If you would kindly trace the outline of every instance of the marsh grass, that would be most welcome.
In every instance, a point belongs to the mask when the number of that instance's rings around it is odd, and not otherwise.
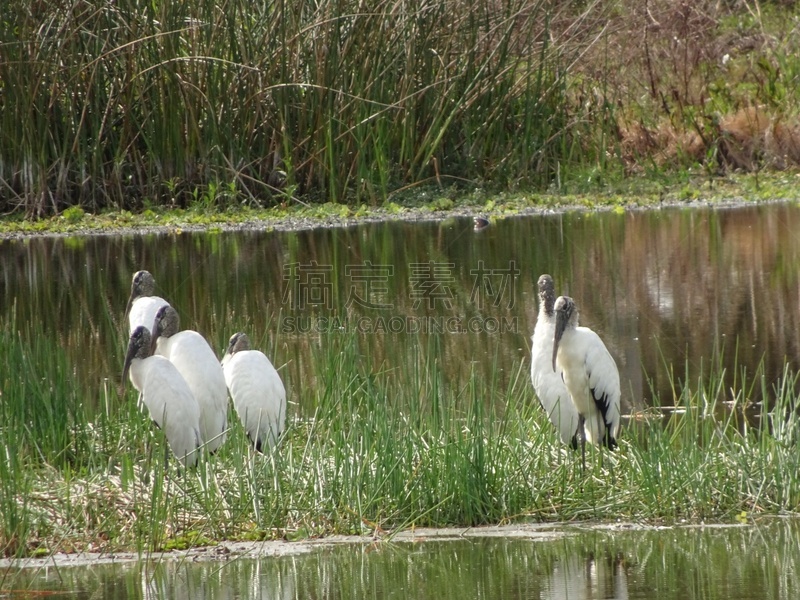
[[[439,367],[447,358],[436,338],[421,336],[407,364],[373,366],[357,334],[323,335],[309,358],[317,380],[301,400],[311,411],[290,410],[287,429],[275,451],[265,456],[254,453],[232,412],[229,439],[218,455],[185,472],[172,457],[165,461],[165,440],[136,405],[134,389],[118,399],[115,385],[107,382],[89,391],[69,376],[63,356],[35,323],[23,337],[11,325],[1,332],[4,349],[3,389],[0,476],[0,546],[3,555],[18,556],[57,551],[133,549],[143,553],[228,539],[298,539],[335,533],[389,535],[400,528],[552,520],[730,521],[768,513],[795,513],[800,505],[800,456],[797,451],[796,376],[789,369],[774,387],[759,372],[726,390],[721,384],[725,373],[713,365],[693,381],[673,382],[677,408],[665,422],[629,420],[625,427],[617,453],[590,449],[584,474],[577,455],[560,444],[532,394],[527,364],[519,364],[506,385],[472,372],[459,384],[445,383]],[[755,385],[761,388],[765,418],[748,422],[741,411]],[[90,414],[81,408],[84,397],[98,396],[99,408]]]
[[[213,1],[156,3],[125,0],[92,8],[87,4],[67,10],[63,3],[10,2],[2,18],[0,72],[3,93],[0,105],[0,209],[23,209],[29,216],[56,213],[73,204],[91,211],[189,205],[220,211],[235,203],[284,202],[301,195],[331,201],[382,202],[390,191],[430,179],[446,186],[458,180],[547,183],[555,170],[581,160],[573,128],[581,121],[566,108],[562,49],[549,42],[547,2],[514,0],[500,4],[488,0],[404,3],[382,0],[367,8],[357,2],[269,2],[258,6],[238,0],[221,4]]]
[[[709,176],[725,168],[749,171],[800,165],[800,127],[797,120],[797,25],[790,8],[778,3],[747,5],[706,1],[688,5],[665,1],[561,2],[514,0],[376,1],[367,6],[354,0],[250,3],[243,0],[157,3],[127,0],[98,5],[10,0],[0,20],[0,131],[0,210],[36,217],[66,212],[65,220],[80,222],[85,212],[186,207],[213,213],[239,206],[280,205],[321,201],[381,204],[393,195],[432,183],[440,193],[457,195],[477,188],[572,191],[587,184],[595,192],[635,171],[652,176],[705,164]]]

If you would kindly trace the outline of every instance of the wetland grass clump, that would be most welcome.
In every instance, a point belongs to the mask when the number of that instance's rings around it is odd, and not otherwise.
[[[515,0],[499,4],[488,0],[403,3],[381,0],[367,10],[357,2],[269,2],[256,5],[246,1],[153,2],[123,0],[94,9],[84,6],[69,11],[57,3],[28,3],[17,0],[8,3],[1,30],[0,94],[0,208],[35,215],[58,213],[71,205],[90,210],[185,206],[219,210],[244,202],[254,204],[285,202],[297,195],[331,201],[381,202],[394,190],[429,179],[445,187],[456,181],[545,184],[579,158],[580,118],[571,115],[565,93],[563,49],[550,42],[548,2]]]
[[[98,5],[8,0],[0,20],[0,211],[33,217],[65,213],[65,223],[81,223],[84,213],[140,211],[190,207],[206,214],[247,206],[306,204],[311,201],[376,205],[406,197],[429,185],[439,194],[464,196],[476,189],[524,191],[550,189],[560,194],[626,188],[631,172],[679,185],[703,163],[708,177],[724,170],[794,169],[800,162],[800,132],[796,90],[799,70],[795,17],[787,3],[769,3],[755,11],[743,3],[702,1],[688,5],[658,0],[643,8],[639,2],[548,2],[544,0],[452,0],[407,2],[339,0],[251,3],[244,0],[156,2],[124,0]]]
[[[440,366],[447,359],[435,335],[420,339],[409,360],[397,365],[374,365],[358,333],[322,336],[306,357],[316,380],[300,392],[278,447],[266,456],[252,451],[238,421],[231,417],[232,432],[220,452],[193,470],[179,471],[175,459],[164,460],[165,440],[136,405],[133,391],[120,400],[108,384],[89,391],[72,377],[57,378],[65,367],[55,348],[43,349],[24,376],[44,387],[24,388],[21,398],[41,398],[46,392],[65,404],[69,426],[51,424],[48,417],[25,412],[6,394],[20,384],[5,379],[0,474],[0,549],[5,556],[57,551],[135,549],[142,553],[224,539],[298,539],[335,533],[382,534],[413,526],[459,526],[526,521],[617,520],[654,522],[731,521],[766,514],[796,513],[800,507],[800,455],[798,448],[797,376],[788,370],[774,387],[759,374],[728,386],[722,370],[701,374],[694,382],[673,384],[677,407],[666,421],[629,421],[615,453],[590,449],[584,474],[577,454],[561,444],[532,394],[527,364],[519,364],[507,384],[471,373],[458,385],[444,379]],[[3,333],[6,366],[32,364],[30,344],[8,327]],[[740,410],[758,385],[768,417],[750,422]],[[90,413],[77,407],[91,395],[98,407]]]
[[[800,422],[795,385],[798,377],[787,368],[774,387],[768,384],[760,367],[751,377],[735,376],[732,382],[721,367],[712,365],[708,372],[701,372],[695,381],[673,382],[674,405],[669,406],[670,416],[666,423],[632,428],[625,466],[622,470],[622,490],[636,490],[638,510],[632,515],[650,520],[716,520],[731,521],[766,513],[779,514],[797,513],[800,509],[800,454],[795,433]],[[757,395],[761,405],[754,409],[752,398]]]

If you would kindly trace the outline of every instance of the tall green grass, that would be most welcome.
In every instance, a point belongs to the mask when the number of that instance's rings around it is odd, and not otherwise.
[[[14,459],[18,461],[35,460],[59,466],[74,464],[79,454],[86,453],[88,438],[85,430],[86,418],[81,392],[73,378],[73,370],[64,351],[52,339],[40,323],[30,323],[20,326],[15,318],[16,308],[12,306],[10,319],[0,333],[0,345],[4,350],[0,358],[0,378],[3,400],[0,404],[0,422],[3,426],[4,441],[13,449]]]
[[[582,122],[566,98],[565,50],[549,44],[550,2],[517,0],[465,2],[461,0],[403,2],[384,0],[368,5],[351,0],[253,3],[235,0],[221,4],[212,0],[168,2],[129,0],[103,4],[30,3],[12,0],[0,19],[0,91],[0,209],[43,215],[77,204],[91,210],[191,204],[218,209],[234,200],[260,203],[285,199],[295,194],[334,200],[382,201],[393,190],[428,179],[444,183],[493,180],[498,184],[547,184],[556,172],[581,159],[576,124]]]
[[[414,526],[474,525],[528,520],[733,520],[760,514],[796,513],[800,507],[800,454],[797,450],[796,376],[789,369],[774,387],[758,372],[751,378],[738,378],[730,390],[721,385],[725,373],[713,366],[693,381],[673,382],[677,409],[667,420],[628,420],[617,453],[590,449],[585,473],[581,471],[579,455],[563,447],[532,394],[527,364],[519,364],[506,386],[473,372],[457,385],[443,380],[440,367],[448,358],[436,337],[420,338],[410,361],[373,367],[356,333],[321,337],[309,359],[318,381],[298,396],[314,410],[307,417],[291,406],[287,429],[277,449],[266,457],[253,453],[233,413],[229,438],[219,454],[190,471],[180,471],[174,458],[164,459],[165,439],[136,404],[134,390],[118,399],[113,381],[88,388],[68,375],[55,341],[49,341],[36,323],[25,336],[9,325],[1,332],[4,349],[2,424],[0,428],[0,547],[6,556],[63,550],[134,548],[142,553],[223,539],[299,538],[337,533],[382,533]],[[763,419],[745,419],[741,410],[755,386],[761,388]],[[80,408],[85,396],[94,394],[101,408],[91,414]]]

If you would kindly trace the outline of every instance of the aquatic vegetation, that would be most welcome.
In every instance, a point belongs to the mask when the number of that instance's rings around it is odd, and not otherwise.
[[[310,205],[298,204],[265,208],[237,207],[218,212],[208,212],[193,208],[148,210],[135,214],[128,211],[103,210],[96,214],[84,213],[79,220],[68,220],[59,216],[34,219],[11,217],[0,221],[0,237],[50,234],[69,235],[148,230],[175,233],[198,230],[215,232],[240,228],[255,228],[289,230],[310,228],[321,225],[352,223],[367,220],[402,218],[445,218],[449,215],[477,214],[498,217],[536,212],[549,209],[612,210],[620,215],[629,209],[690,204],[696,202],[719,204],[785,201],[800,202],[800,188],[795,173],[732,174],[719,178],[708,178],[688,171],[647,181],[632,179],[608,182],[600,188],[574,181],[557,193],[490,192],[482,191],[466,195],[453,193],[452,198],[444,198],[425,189],[400,196],[380,207],[339,205],[328,203]]]
[[[0,39],[7,51],[0,62],[0,77],[5,83],[0,119],[4,132],[1,208],[21,210],[33,218],[55,214],[74,204],[94,213],[105,208],[193,207],[214,213],[236,205],[259,206],[304,200],[381,203],[391,191],[429,179],[445,186],[455,181],[482,179],[546,182],[558,160],[566,161],[579,142],[572,133],[562,69],[570,57],[549,41],[546,3],[514,0],[498,11],[494,2],[450,0],[438,4],[378,2],[365,11],[352,1],[319,4],[270,2],[257,7],[244,1],[154,4],[137,0],[124,0],[112,9],[72,15],[45,4],[33,11],[22,2],[11,2]],[[58,36],[40,33],[43,21],[49,23]]]
[[[600,190],[637,172],[651,178],[700,166],[700,176],[716,176],[720,171],[792,168],[798,166],[797,78],[800,71],[794,15],[787,3],[769,3],[755,11],[740,3],[650,1],[645,11],[637,1],[579,2],[448,0],[436,3],[374,2],[366,12],[354,1],[251,4],[242,0],[165,3],[120,0],[107,10],[64,12],[58,4],[10,1],[0,32],[0,81],[4,82],[0,114],[0,209],[36,219],[77,208],[93,214],[107,209],[139,211],[192,207],[204,213],[287,204],[326,202],[380,205],[399,192],[427,183],[442,191],[455,184],[467,195],[473,189],[549,190],[569,194],[584,188]],[[64,213],[68,225],[82,224],[79,211]]]
[[[29,555],[60,550],[156,550],[194,540],[308,538],[336,532],[390,535],[402,527],[530,521],[624,520],[638,522],[748,521],[760,515],[799,512],[797,374],[791,362],[797,313],[796,206],[778,205],[737,210],[681,210],[612,214],[570,213],[542,219],[495,219],[485,232],[474,233],[472,219],[413,224],[399,223],[282,234],[87,237],[74,246],[59,238],[2,243],[11,308],[0,315],[0,449],[0,549],[6,555]],[[317,260],[331,265],[332,307],[344,305],[352,279],[342,275],[346,265],[371,260],[396,265],[396,274],[384,283],[395,314],[415,318],[407,262],[430,256],[464,265],[448,314],[471,314],[472,269],[480,259],[505,268],[509,254],[528,257],[516,294],[528,293],[545,264],[554,264],[585,311],[585,322],[603,335],[613,353],[626,339],[633,347],[623,377],[623,428],[614,454],[591,449],[582,475],[579,457],[561,443],[533,394],[529,376],[527,301],[500,316],[520,317],[518,330],[498,335],[412,334],[361,335],[355,328],[328,327],[323,331],[286,328],[287,318],[309,314],[282,301],[287,264]],[[122,315],[133,270],[154,265],[160,292],[182,309],[220,355],[232,331],[247,331],[273,361],[287,387],[287,428],[274,451],[257,455],[232,411],[228,440],[217,456],[187,471],[163,457],[166,441],[137,404],[135,391],[117,397],[129,325]],[[695,293],[681,293],[687,282],[703,282]],[[319,310],[320,316],[347,318],[346,314]],[[741,346],[731,347],[732,335],[740,336]]]
[[[586,474],[581,474],[579,456],[562,444],[532,394],[527,365],[519,364],[507,386],[473,375],[457,387],[443,381],[438,365],[445,359],[434,337],[418,345],[409,363],[373,369],[355,335],[326,336],[310,358],[321,384],[315,388],[311,417],[289,416],[288,427],[276,449],[263,456],[253,451],[240,424],[232,417],[229,440],[216,457],[201,461],[197,469],[180,472],[175,461],[164,463],[164,439],[137,408],[132,391],[127,398],[116,399],[109,384],[93,390],[82,389],[67,375],[55,342],[30,325],[41,354],[32,362],[30,344],[8,327],[0,333],[5,351],[3,372],[18,375],[3,382],[3,423],[0,440],[6,459],[0,462],[0,544],[3,555],[25,555],[40,551],[131,548],[143,551],[185,546],[195,540],[294,538],[340,533],[382,534],[403,527],[588,519],[660,522],[715,520],[727,522],[763,514],[782,514],[800,511],[800,453],[796,452],[800,417],[795,409],[797,376],[788,369],[776,389],[763,389],[765,419],[747,420],[741,411],[753,386],[765,385],[759,375],[737,382],[732,390],[721,389],[722,373],[712,371],[691,382],[675,385],[676,408],[664,419],[627,418],[616,453],[589,450]],[[101,406],[92,415],[79,408],[87,394],[98,398]],[[734,406],[719,410],[732,392]]]

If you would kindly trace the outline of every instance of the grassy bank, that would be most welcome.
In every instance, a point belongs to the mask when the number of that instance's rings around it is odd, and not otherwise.
[[[541,184],[556,167],[557,157],[573,152],[578,144],[566,107],[561,51],[551,48],[545,3],[514,0],[499,6],[492,2],[378,2],[367,8],[357,2],[272,2],[258,8],[247,2],[147,2],[127,0],[96,8],[12,2],[5,18],[4,60],[0,64],[0,79],[4,82],[0,119],[4,210],[17,206],[30,214],[47,214],[76,204],[93,211],[110,206],[135,210],[154,205],[224,206],[230,202],[265,203],[297,195],[339,202],[346,198],[376,201],[402,185],[426,179],[521,179]]]
[[[691,206],[696,204],[723,205],[780,201],[797,203],[800,199],[800,174],[782,172],[747,174],[733,174],[722,177],[688,170],[661,177],[639,178],[601,184],[591,179],[571,182],[559,192],[539,193],[499,193],[477,192],[466,194],[455,188],[421,187],[408,194],[400,195],[379,207],[328,203],[308,204],[292,203],[269,208],[233,207],[220,211],[203,207],[176,208],[156,207],[140,212],[108,210],[93,214],[74,206],[55,216],[31,219],[19,214],[0,221],[0,239],[40,235],[72,235],[158,231],[177,232],[195,230],[214,232],[232,229],[298,230],[326,226],[390,220],[445,219],[452,216],[477,215],[498,219],[555,210],[622,210],[671,206]]]
[[[796,15],[785,3],[705,2],[550,2],[535,0],[412,2],[271,2],[257,7],[242,0],[156,3],[132,0],[97,5],[10,1],[0,29],[0,211],[38,218],[76,208],[91,213],[189,207],[208,210],[315,202],[382,205],[395,193],[423,184],[462,190],[561,190],[590,182],[600,187],[633,176],[655,177],[694,165],[708,172],[792,168],[800,164],[800,129],[796,93],[800,71]]]
[[[308,358],[318,378],[311,417],[298,419],[290,406],[289,427],[277,451],[269,456],[252,455],[235,417],[231,436],[219,455],[190,472],[178,473],[174,459],[164,464],[164,439],[136,405],[134,391],[117,398],[115,381],[96,382],[90,389],[80,389],[56,342],[47,340],[39,325],[31,323],[23,336],[12,323],[1,333],[3,378],[0,429],[0,552],[4,555],[46,554],[55,551],[136,549],[142,551],[211,543],[220,539],[297,539],[334,533],[378,534],[412,526],[470,525],[535,520],[735,521],[759,515],[794,513],[800,508],[800,457],[797,451],[796,375],[787,371],[775,389],[762,389],[770,417],[749,424],[742,416],[753,386],[765,386],[759,372],[722,390],[723,374],[712,370],[687,383],[675,383],[672,398],[678,408],[664,423],[659,409],[626,421],[620,450],[612,455],[590,452],[586,474],[581,473],[578,455],[561,446],[532,394],[527,364],[521,364],[507,386],[474,374],[456,388],[444,384],[438,366],[444,358],[435,338],[421,342],[404,366],[371,371],[355,335],[325,336]],[[88,398],[97,399],[100,408],[89,415],[83,406]]]

